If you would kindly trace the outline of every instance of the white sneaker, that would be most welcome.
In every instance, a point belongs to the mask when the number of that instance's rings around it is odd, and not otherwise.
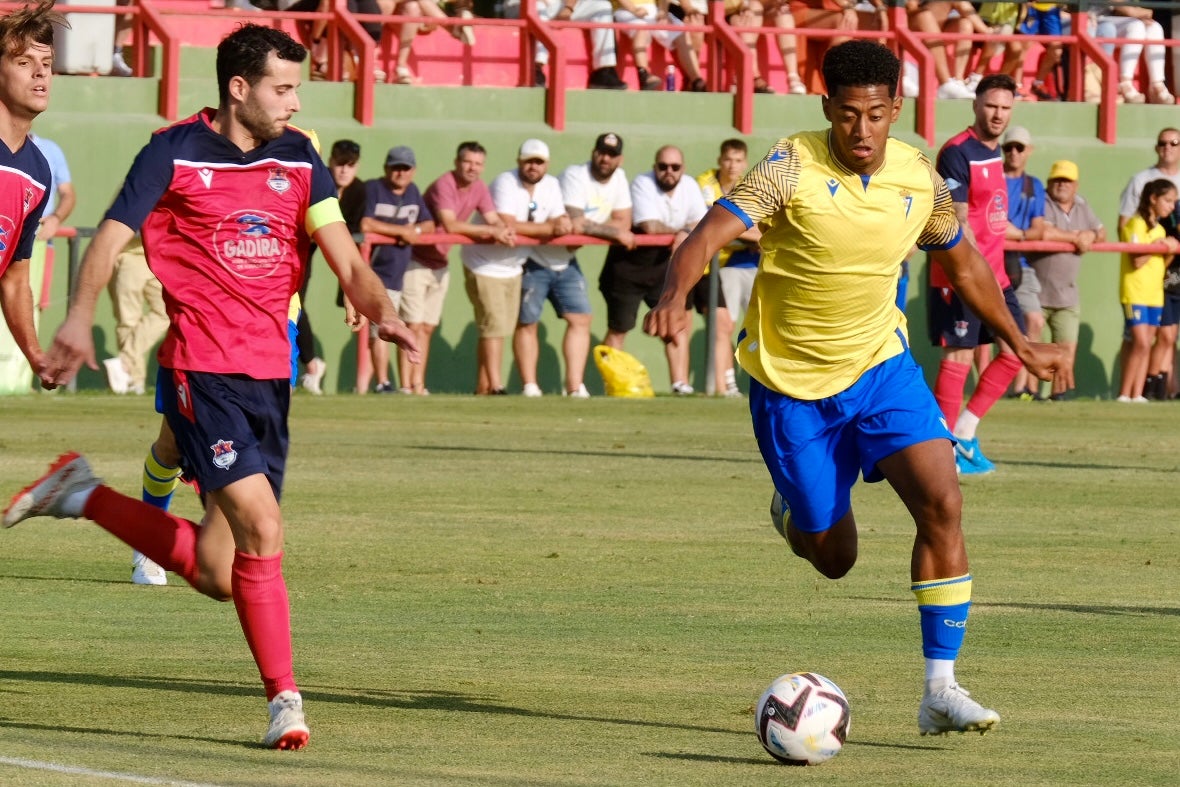
[[[523,396],[530,398],[538,398],[543,396],[543,393],[539,386],[535,383],[525,383],[523,387]]]
[[[582,399],[592,398],[583,382],[576,390],[567,392],[566,395],[571,398]]]
[[[14,496],[3,513],[3,527],[9,528],[26,519],[38,516],[53,516],[59,518],[76,518],[81,516],[84,503],[77,500],[74,493],[88,491],[102,483],[101,479],[94,476],[86,460],[79,454],[72,452],[62,455],[51,465],[46,474]]]
[[[1000,716],[996,711],[985,708],[970,698],[969,692],[956,683],[952,683],[945,688],[933,693],[926,693],[922,700],[918,716],[918,727],[921,735],[944,735],[952,731],[959,732],[975,731],[984,734],[1000,722]]]
[[[108,384],[111,391],[116,394],[126,394],[130,388],[132,382],[129,374],[126,370],[120,358],[116,356],[103,361],[108,379]]]
[[[140,585],[153,585],[160,586],[167,585],[167,577],[164,569],[145,555],[136,551],[133,554],[133,569],[131,579],[132,583]]]
[[[936,95],[938,99],[973,99],[976,97],[974,92],[968,89],[968,87],[960,80],[953,78],[939,86]]]
[[[982,81],[983,75],[978,73],[972,73],[964,83],[965,87],[974,94],[976,91],[980,82]]]
[[[322,395],[322,381],[326,371],[326,362],[322,359],[317,357],[312,359],[307,363],[305,373],[302,380],[302,385],[304,389],[315,395]]]
[[[286,750],[300,749],[307,745],[309,738],[309,729],[306,722],[300,693],[293,691],[282,691],[269,702],[270,723],[263,743],[268,748]]]
[[[688,383],[680,381],[676,381],[671,384],[672,394],[682,396],[695,394],[695,389]]]
[[[740,399],[744,397],[736,382],[732,382],[727,384],[727,386],[724,395],[725,398]]]
[[[125,61],[122,52],[113,52],[110,73],[111,76],[128,77],[133,76],[133,71]]]

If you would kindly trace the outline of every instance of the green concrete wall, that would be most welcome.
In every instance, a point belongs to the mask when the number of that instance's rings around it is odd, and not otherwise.
[[[303,108],[296,124],[317,130],[325,145],[346,136],[362,144],[361,177],[378,177],[386,149],[406,143],[417,151],[421,187],[449,168],[458,142],[477,138],[489,151],[486,179],[514,166],[515,151],[524,138],[536,136],[550,143],[553,172],[587,159],[596,135],[608,130],[620,133],[626,142],[624,167],[631,177],[650,167],[657,147],[673,143],[684,149],[690,174],[714,165],[720,140],[737,135],[731,124],[731,99],[727,95],[586,91],[568,92],[567,128],[559,134],[544,124],[542,90],[377,86],[375,126],[366,128],[353,121],[351,85],[307,82],[300,91]],[[80,227],[95,227],[137,151],[163,122],[156,114],[156,80],[58,76],[54,82],[51,109],[35,122],[37,132],[60,143],[69,159],[79,200],[71,223]],[[1120,108],[1118,145],[1107,146],[1096,139],[1097,113],[1095,106],[1057,103],[1018,104],[1014,122],[1029,128],[1035,138],[1030,173],[1043,178],[1053,160],[1068,157],[1081,165],[1081,190],[1114,234],[1119,195],[1129,176],[1154,162],[1153,137],[1165,125],[1180,124],[1173,108],[1128,105]],[[1107,397],[1117,376],[1117,358],[1122,326],[1117,296],[1117,255],[1096,254],[1086,257],[1081,284],[1083,319],[1077,376],[1081,395]],[[473,390],[475,336],[457,254],[452,262],[452,285],[431,356],[428,387],[441,393]],[[326,267],[317,261],[307,304],[322,352],[329,365],[327,390],[348,391],[353,388],[355,351],[335,303],[336,286]],[[757,96],[754,133],[745,138],[756,158],[779,136],[825,125],[818,97]],[[217,98],[209,53],[195,50],[184,55],[181,115],[187,115]],[[915,354],[932,376],[938,357],[925,341],[924,259],[914,259],[908,311]],[[560,390],[559,352],[562,324],[548,312],[542,323],[541,384],[546,391]],[[627,347],[649,367],[657,391],[669,390],[661,345],[638,332],[628,338]],[[605,333],[605,309],[595,286],[604,250],[587,247],[578,256],[592,284],[595,341]],[[937,138],[940,142],[972,122],[968,102],[938,102]],[[46,342],[65,314],[65,248],[60,251],[52,305],[41,322]],[[110,307],[102,305],[95,335],[100,360],[115,353]],[[908,101],[895,132],[900,139],[927,149],[913,131],[913,106]],[[693,376],[699,390],[704,382],[703,330],[693,340]],[[106,384],[100,372],[82,372],[78,387],[99,388]],[[593,394],[602,392],[601,383],[591,361],[587,382]],[[513,374],[509,390],[520,389]]]

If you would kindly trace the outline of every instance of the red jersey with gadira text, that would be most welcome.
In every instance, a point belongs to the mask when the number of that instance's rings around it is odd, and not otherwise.
[[[973,129],[969,128],[947,141],[939,152],[936,164],[937,171],[945,180],[955,203],[966,203],[968,210],[968,223],[975,237],[976,246],[995,274],[1002,289],[1009,288],[1010,282],[1004,268],[1004,250],[1005,234],[1008,223],[1008,197],[1001,152],[982,143]],[[951,286],[940,265],[930,265],[931,286],[943,288]]]
[[[337,198],[334,182],[306,134],[289,126],[282,135],[247,154],[210,126],[216,110],[209,109],[156,132],[134,161],[119,195],[105,216],[141,230],[148,264],[161,283],[171,325],[157,355],[161,365],[171,369],[245,375],[259,380],[290,377],[290,343],[287,326],[289,302],[301,282],[313,228],[306,226],[309,207]]]
[[[48,188],[52,178],[48,164],[31,139],[27,137],[21,147],[13,154],[5,144],[0,144],[0,276],[6,271],[11,262],[30,258],[39,221],[47,199]]]

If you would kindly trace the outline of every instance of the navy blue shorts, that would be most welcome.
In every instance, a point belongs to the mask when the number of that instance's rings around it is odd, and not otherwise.
[[[996,337],[957,295],[952,289],[930,287],[928,295],[928,334],[933,346],[972,349],[979,346],[994,343]],[[1009,287],[1003,290],[1004,300],[1021,333],[1026,331],[1024,316],[1013,288]]]
[[[767,388],[754,379],[750,380],[749,401],[755,436],[775,487],[789,505],[793,525],[805,532],[825,532],[851,509],[851,490],[860,473],[868,483],[884,479],[877,465],[883,459],[907,447],[935,439],[948,439],[947,462],[951,461],[950,434],[919,366],[907,350],[866,371],[853,385],[841,393],[819,400],[798,400]]]
[[[181,455],[181,468],[186,477],[195,478],[202,493],[215,491],[259,472],[267,476],[276,498],[280,499],[289,439],[287,420],[291,391],[288,379],[258,380],[243,376],[167,369],[160,367],[157,380],[157,410],[163,414],[175,436]]]

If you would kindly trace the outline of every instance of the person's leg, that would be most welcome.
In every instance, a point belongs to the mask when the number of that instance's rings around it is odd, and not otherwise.
[[[565,378],[565,391],[571,394],[580,393],[584,385],[585,369],[589,355],[591,343],[591,314],[568,313],[564,315],[567,325],[563,341],[563,357],[566,365]]]
[[[376,391],[380,393],[392,392],[393,388],[390,377],[388,344],[379,338],[372,335],[373,331],[371,329],[369,341],[370,355],[372,364],[372,368],[377,380]]]
[[[678,385],[687,387],[689,379],[689,338],[687,332],[670,341],[665,342],[665,353],[669,371],[669,377],[675,392]],[[687,318],[691,321],[692,315],[690,311],[686,309]]]
[[[142,473],[142,501],[165,511],[169,510],[172,497],[180,482],[180,453],[166,419],[162,419],[160,433],[145,457]],[[133,551],[132,583],[143,585],[167,585],[166,572],[161,566],[139,551]]]
[[[527,323],[521,323],[517,325],[513,335],[513,349],[515,362],[521,381],[527,392],[532,390],[530,386],[537,386],[537,365],[539,352],[538,335],[538,322]]]
[[[538,325],[545,302],[549,297],[556,278],[552,271],[530,259],[525,263],[522,274],[519,313],[513,335],[513,347],[515,363],[526,395],[537,396],[541,394],[537,378],[537,366],[539,354]]]
[[[1155,326],[1144,324],[1130,325],[1130,338],[1122,371],[1119,394],[1119,398],[1133,400],[1141,397],[1148,368],[1151,347],[1154,342],[1156,330]]]

